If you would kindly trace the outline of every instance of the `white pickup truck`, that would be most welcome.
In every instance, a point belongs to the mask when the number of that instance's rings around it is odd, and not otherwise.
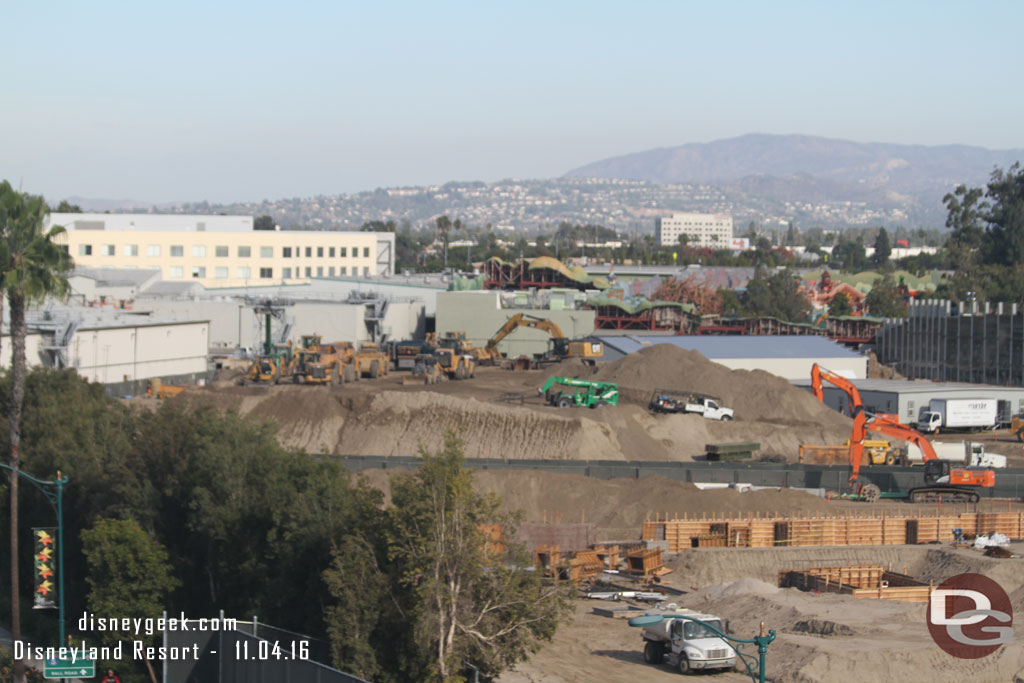
[[[656,413],[697,413],[708,419],[724,421],[734,420],[734,413],[732,409],[721,406],[715,398],[692,393],[658,389],[654,393],[649,404],[649,409]]]
[[[698,670],[732,670],[738,665],[738,658],[734,649],[711,628],[724,633],[722,621],[719,617],[686,609],[649,612],[647,616],[630,619],[631,626],[642,626],[642,636],[644,643],[644,658],[647,663],[656,665],[665,662],[685,675]]]

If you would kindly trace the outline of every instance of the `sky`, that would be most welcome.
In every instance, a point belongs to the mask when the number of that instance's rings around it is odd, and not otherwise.
[[[72,196],[149,201],[253,201],[473,180],[556,177],[575,167],[612,156],[754,133],[805,134],[867,142],[976,145],[993,149],[1024,148],[1024,88],[1020,88],[1024,2],[693,2],[687,1],[575,2],[289,2],[8,2],[3,3],[4,38],[0,46],[6,81],[0,92],[0,177],[53,201]]]

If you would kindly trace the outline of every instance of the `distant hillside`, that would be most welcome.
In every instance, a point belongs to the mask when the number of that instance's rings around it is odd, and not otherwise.
[[[1024,157],[1024,150],[997,151],[961,145],[934,146],[864,143],[800,135],[751,134],[731,139],[656,149],[598,161],[567,172],[566,177],[643,180],[668,184],[698,183],[715,185],[748,194],[761,194],[761,198],[788,201],[863,201],[879,205],[901,205],[911,213],[928,212],[941,207],[941,197],[958,184],[983,185],[994,166],[1005,168]]]

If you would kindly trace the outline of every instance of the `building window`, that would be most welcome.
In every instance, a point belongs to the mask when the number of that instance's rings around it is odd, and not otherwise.
[[[191,251],[192,257],[199,258],[206,258],[206,245],[193,245]]]
[[[292,279],[292,269],[289,267],[285,267],[287,268],[283,268],[283,273],[282,275],[283,279],[287,280],[288,279]],[[290,248],[286,248],[284,249],[288,249]]]
[[[205,267],[193,266],[191,270],[192,276],[194,278],[206,278],[206,271]]]
[[[158,245],[148,245],[146,251],[147,257],[161,257],[161,247]]]
[[[227,279],[229,276],[229,269],[226,267],[215,267],[215,279]]]
[[[329,250],[329,256],[330,258],[334,258],[335,256],[335,247],[330,247]]]
[[[370,273],[369,271],[370,271],[369,267],[364,267],[363,270],[363,277],[369,277]]]
[[[321,266],[322,267],[317,267],[317,277],[322,277],[323,275],[323,267]]]
[[[340,269],[339,270],[340,276],[346,276],[347,274],[347,267],[343,266],[338,268]]]
[[[262,279],[272,279],[273,275],[273,268],[259,268],[259,277]]]
[[[241,279],[249,279],[251,276],[251,269],[248,267],[239,267],[237,270],[237,277]]]
[[[335,275],[335,267],[330,267],[329,270],[329,275],[330,277],[334,277]]]
[[[138,256],[138,245],[125,245],[123,250],[124,256],[134,257]]]
[[[317,257],[321,257],[321,259],[324,255],[324,248],[322,247],[317,247]]]
[[[251,247],[247,246],[239,246],[237,256],[242,258],[246,258],[251,257]]]
[[[312,276],[312,271],[311,267],[306,267],[305,270],[305,275],[307,278]]]
[[[312,257],[312,248],[310,247],[306,247],[305,250],[305,255],[307,258]]]
[[[183,257],[184,250],[182,245],[172,245],[170,248],[170,257]]]
[[[340,257],[344,258],[347,257],[347,249],[346,247],[343,247],[339,248],[340,253]]]
[[[260,258],[273,258],[273,246],[260,246]]]
[[[367,259],[370,255],[370,251],[369,247],[364,247],[363,250],[363,256]]]
[[[106,245],[101,245],[101,256],[116,256],[116,249],[115,245],[108,245],[104,244]]]
[[[222,258],[229,257],[229,247],[225,245],[215,246],[215,257]]]
[[[179,279],[183,278],[183,266],[173,266],[169,268],[169,279]]]
[[[283,258],[291,258],[292,252],[292,248],[288,247],[283,247]]]

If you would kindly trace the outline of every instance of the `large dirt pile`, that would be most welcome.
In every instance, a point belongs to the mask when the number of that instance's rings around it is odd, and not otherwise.
[[[655,388],[698,392],[719,397],[724,405],[733,409],[737,420],[769,422],[781,425],[800,426],[812,424],[849,430],[849,420],[821,403],[805,390],[794,386],[784,379],[764,371],[733,370],[709,360],[699,352],[683,349],[670,344],[655,344],[614,362],[602,365],[591,377],[600,380],[617,382],[623,390],[631,390],[625,397],[640,399],[645,405]]]

